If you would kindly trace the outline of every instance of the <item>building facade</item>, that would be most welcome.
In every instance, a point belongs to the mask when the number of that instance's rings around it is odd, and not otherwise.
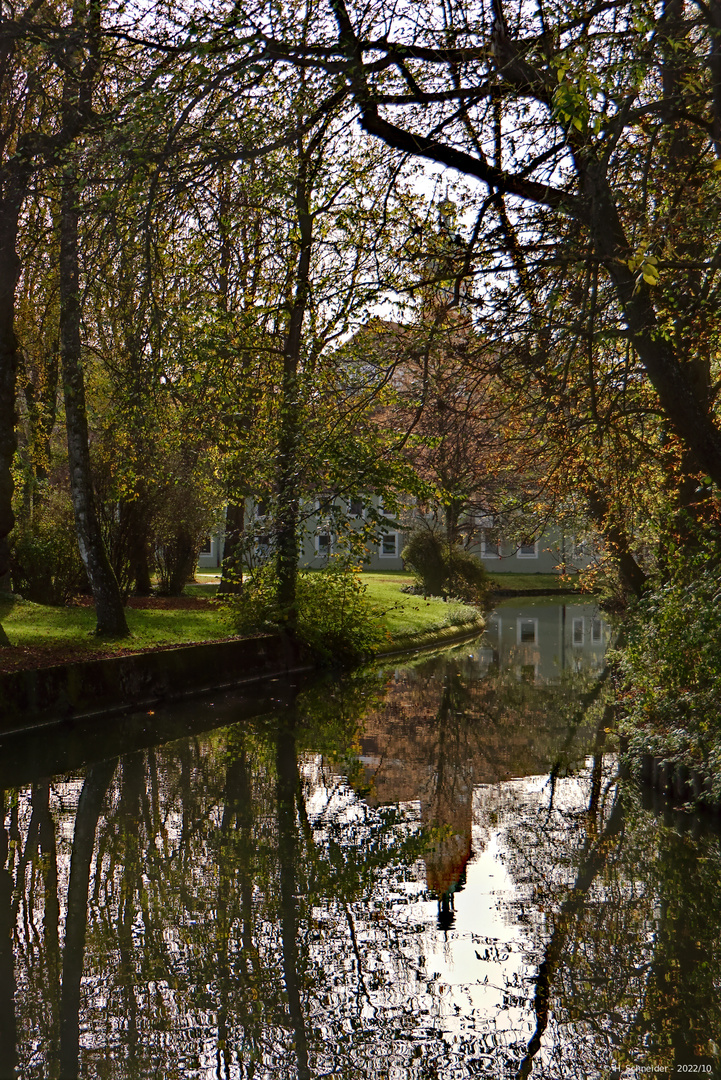
[[[382,500],[375,495],[363,499],[326,499],[306,500],[302,507],[304,525],[299,563],[302,568],[321,569],[329,558],[340,551],[339,535],[350,529],[365,530],[364,563],[368,570],[403,571],[402,551],[417,511],[410,503],[397,514],[385,511]],[[480,520],[471,535],[468,547],[491,573],[572,573],[588,567],[594,559],[594,543],[549,525],[542,534],[526,542],[509,539],[488,517]],[[246,505],[249,562],[254,565],[270,556],[272,522],[264,503],[248,499]],[[199,569],[209,569],[222,567],[224,537],[222,529],[207,538],[199,558]]]

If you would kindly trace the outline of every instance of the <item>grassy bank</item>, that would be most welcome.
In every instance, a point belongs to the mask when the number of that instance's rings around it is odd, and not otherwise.
[[[487,576],[491,590],[495,592],[510,595],[528,595],[538,591],[569,594],[578,591],[578,575],[567,576],[547,573],[539,573],[489,572]]]
[[[0,671],[21,667],[30,667],[112,655],[144,649],[220,639],[232,633],[225,614],[215,606],[188,609],[128,608],[126,614],[131,634],[129,638],[116,641],[99,640],[94,633],[96,622],[94,608],[84,606],[52,607],[21,600],[0,600],[0,620],[12,648],[0,649]]]
[[[217,577],[205,574],[198,582],[186,588],[186,596],[194,605],[186,607],[127,607],[126,614],[132,636],[118,641],[99,640],[94,633],[96,620],[93,606],[50,607],[19,599],[0,599],[0,621],[12,648],[0,648],[0,671],[44,666],[169,646],[223,639],[233,635],[233,627],[226,608],[209,603],[217,589]],[[362,576],[370,600],[382,613],[384,627],[390,636],[388,649],[404,648],[445,637],[482,623],[476,610],[457,603],[446,603],[438,599],[427,600],[400,592],[401,586],[412,582],[410,575],[397,573],[367,573]]]
[[[390,636],[389,648],[404,648],[461,632],[465,629],[482,628],[483,622],[477,609],[457,602],[446,602],[438,598],[426,598],[401,592],[401,588],[414,582],[411,575],[398,572],[368,572],[361,575],[368,597],[383,613],[384,625]]]

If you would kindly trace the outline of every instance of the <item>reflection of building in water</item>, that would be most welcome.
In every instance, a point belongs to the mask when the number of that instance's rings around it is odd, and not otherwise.
[[[418,801],[422,824],[433,832],[433,841],[425,856],[427,886],[439,901],[439,924],[448,928],[453,922],[453,894],[464,886],[466,865],[472,854],[472,805],[475,774],[467,711],[467,689],[459,674],[449,673],[442,681],[414,676],[402,678],[392,688],[382,711],[368,717],[364,736],[361,740],[362,761],[365,767],[365,782],[370,790],[368,800],[376,805]]]
[[[564,671],[601,670],[610,635],[610,627],[595,604],[568,603],[562,604],[534,603],[533,598],[525,598],[499,606],[489,616],[483,641],[477,655],[481,668],[512,669],[518,678],[531,683],[554,681]]]
[[[439,921],[443,927],[453,922],[453,895],[463,887],[466,865],[472,856],[473,792],[480,785],[496,785],[511,778],[543,774],[570,761],[583,761],[587,748],[581,728],[577,729],[576,743],[570,745],[564,711],[556,706],[560,694],[566,702],[572,692],[568,679],[557,685],[561,672],[592,672],[601,666],[610,631],[594,604],[561,604],[545,599],[538,604],[529,598],[499,607],[492,615],[484,638],[391,674],[383,706],[367,713],[360,741],[364,796],[374,805],[418,803],[423,824],[438,831],[425,859],[427,888],[439,898]],[[478,827],[474,847],[479,848]]]
[[[462,889],[465,882],[465,870],[472,853],[473,799],[473,771],[470,762],[445,761],[436,774],[436,783],[429,802],[421,802],[421,817],[424,824],[439,831],[437,838],[425,856],[427,886],[439,900],[439,924],[441,928],[449,928],[453,921],[454,894]]]

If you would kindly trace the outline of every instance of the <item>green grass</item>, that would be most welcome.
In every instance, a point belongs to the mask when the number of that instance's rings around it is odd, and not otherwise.
[[[576,591],[577,574],[571,577],[547,573],[537,573],[491,572],[487,575],[491,589],[500,589],[522,594],[532,590],[545,589],[566,593],[571,593]]]
[[[413,583],[412,575],[394,570],[393,572],[366,572],[360,576],[366,586],[368,598],[384,612],[385,625],[393,640],[393,644],[401,647],[417,638],[431,637],[437,633],[446,634],[452,631],[461,632],[465,626],[472,629],[474,622],[481,626],[479,613],[475,608],[455,602],[446,602],[436,598],[427,599],[400,592],[401,585]]]
[[[216,595],[219,583],[219,579],[210,581],[203,581],[198,574],[196,582],[187,584],[184,589],[184,595],[203,598],[211,598]]]
[[[233,635],[233,629],[225,608],[212,606],[202,610],[125,609],[131,636],[118,640],[98,639],[94,632],[96,621],[93,607],[50,607],[19,599],[2,599],[0,603],[0,622],[13,649],[0,651],[0,668],[4,658],[10,666],[54,663],[53,654],[57,654],[57,662],[139,650],[161,646],[216,640]],[[411,576],[402,572],[366,572],[362,576],[370,600],[383,612],[384,624],[392,639],[389,648],[421,644],[481,625],[479,613],[472,607],[455,602],[446,603],[439,599],[426,599],[400,592],[401,585],[412,582]],[[201,582],[186,587],[187,595],[209,597],[217,590],[217,582]],[[23,650],[33,650],[22,659]]]
[[[0,621],[12,646],[37,649],[64,648],[90,654],[99,651],[130,651],[162,645],[187,643],[228,637],[232,632],[221,609],[197,610],[193,611],[126,609],[126,616],[131,633],[130,638],[112,641],[97,638],[94,633],[96,621],[94,609],[90,607],[51,607],[20,600],[2,600],[0,604]]]

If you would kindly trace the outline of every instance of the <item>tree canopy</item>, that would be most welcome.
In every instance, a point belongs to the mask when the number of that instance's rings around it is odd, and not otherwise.
[[[150,555],[160,547],[177,552],[174,582],[223,501],[239,502],[251,491],[275,496],[278,566],[295,564],[303,492],[398,486],[393,460],[429,479],[434,451],[456,444],[458,503],[480,502],[483,442],[491,427],[502,440],[490,464],[500,473],[522,451],[538,515],[557,514],[582,502],[616,556],[627,586],[643,589],[650,545],[662,554],[665,535],[714,518],[721,475],[721,434],[718,419],[719,196],[721,192],[721,5],[674,0],[583,3],[422,2],[409,9],[332,0],[276,8],[261,1],[242,10],[217,2],[197,11],[175,4],[160,18],[112,4],[32,5],[4,22],[4,129],[0,242],[2,387],[0,395],[0,535],[10,537],[14,513],[29,521],[51,486],[63,487],[78,438],[87,445],[102,537],[123,587],[148,588]],[[363,326],[389,308],[403,335],[429,322],[423,280],[443,297],[441,368],[395,412],[414,435],[388,440],[377,421],[398,386],[375,362],[349,361]],[[203,494],[183,536],[167,534],[177,476]],[[444,173],[451,190],[440,208],[427,213],[428,168]],[[448,359],[460,312],[478,346]],[[68,426],[69,466],[55,429],[63,416]],[[88,433],[72,418],[86,393]],[[75,521],[85,521],[74,478]],[[60,356],[66,403],[58,402]],[[19,403],[21,448],[15,456]]]

